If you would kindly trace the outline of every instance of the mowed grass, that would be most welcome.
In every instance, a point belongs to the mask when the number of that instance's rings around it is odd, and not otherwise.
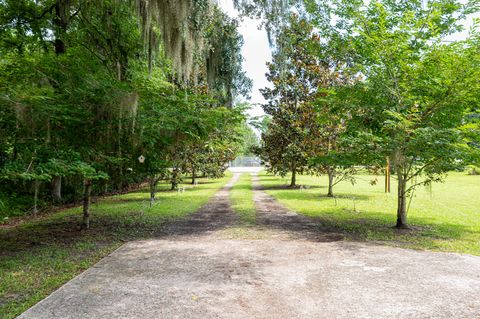
[[[230,195],[231,204],[234,211],[239,217],[242,224],[247,225],[253,225],[256,220],[256,211],[253,199],[252,181],[252,177],[250,173],[245,173],[240,176],[239,180],[235,183],[231,190]]]
[[[336,198],[326,197],[327,189],[327,177],[299,176],[298,183],[302,185],[310,185],[310,189],[290,189],[283,187],[290,180],[261,173],[261,182],[269,193],[289,208],[300,213],[317,218],[320,226],[325,229],[342,233],[350,240],[372,241],[409,248],[466,253],[480,256],[480,176],[470,176],[465,173],[451,172],[444,183],[434,184],[430,187],[418,187],[413,196],[408,214],[408,221],[414,230],[400,231],[392,228],[396,221],[396,182],[392,177],[392,187],[390,195],[384,193],[384,176],[358,175],[355,186],[348,182],[341,183],[334,188]],[[374,186],[370,183],[374,180],[378,181]]]
[[[64,283],[89,267],[127,241],[154,237],[160,233],[161,225],[170,220],[184,217],[200,208],[220,188],[230,179],[230,172],[225,178],[214,180],[201,179],[196,187],[181,184],[188,189],[183,193],[169,191],[169,185],[160,185],[156,203],[149,208],[149,190],[141,190],[123,195],[114,196],[102,199],[93,204],[91,211],[92,215],[91,228],[87,231],[78,230],[81,220],[81,208],[79,207],[57,212],[45,217],[25,222],[21,225],[0,227],[0,318],[13,318],[44,298]]]

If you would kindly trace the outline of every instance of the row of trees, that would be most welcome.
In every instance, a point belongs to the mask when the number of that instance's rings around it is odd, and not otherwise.
[[[478,9],[472,1],[466,4],[449,0],[421,1],[358,1],[305,1],[302,9],[291,15],[286,24],[276,35],[277,48],[267,75],[273,86],[262,91],[268,103],[263,108],[272,119],[262,137],[262,147],[259,152],[271,171],[283,175],[291,171],[291,186],[296,186],[296,172],[328,175],[328,196],[333,196],[333,186],[343,179],[352,179],[357,167],[365,167],[377,170],[389,162],[397,177],[398,193],[397,228],[407,228],[407,199],[417,187],[442,180],[446,172],[463,168],[468,164],[478,163],[480,156],[479,104],[480,100],[480,36],[477,29],[470,30],[470,37],[465,41],[445,42],[445,37],[459,30],[462,19]]]
[[[89,227],[90,194],[124,190],[132,184],[150,180],[152,203],[159,180],[168,180],[174,190],[185,174],[191,175],[193,184],[197,175],[216,177],[222,175],[226,164],[241,147],[239,133],[245,120],[241,109],[232,107],[235,96],[247,94],[252,84],[242,71],[240,51],[242,39],[237,30],[237,22],[224,14],[213,1],[118,1],[112,0],[92,1],[70,0],[0,0],[0,208],[3,216],[28,196],[34,197],[23,205],[37,211],[38,203],[75,201],[84,198],[84,226]]]

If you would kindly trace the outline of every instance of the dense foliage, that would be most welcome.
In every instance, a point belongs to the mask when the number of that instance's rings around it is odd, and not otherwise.
[[[227,162],[235,157],[242,144],[237,135],[245,120],[240,110],[232,107],[234,98],[249,91],[252,82],[242,73],[240,50],[242,39],[237,30],[237,24],[212,3],[208,2],[208,8],[194,6],[194,1],[185,5],[186,14],[168,26],[169,21],[161,20],[166,14],[158,11],[168,2],[157,1],[157,10],[149,11],[155,18],[145,16],[143,1],[119,1],[7,0],[0,3],[0,216],[9,216],[31,208],[33,212],[52,202],[71,202],[84,198],[85,227],[88,226],[90,194],[120,191],[134,184],[150,180],[153,201],[155,185],[160,179],[170,180],[174,189],[184,174],[216,176],[222,175]],[[188,25],[191,35],[174,35],[182,25]],[[177,44],[166,45],[169,40],[180,44],[180,52],[173,51]],[[193,35],[197,39],[187,45],[187,37]],[[156,41],[150,32],[166,41]]]
[[[238,153],[248,154],[255,149],[275,174],[292,173],[291,185],[295,186],[296,171],[328,175],[328,196],[334,196],[333,187],[341,180],[350,179],[359,167],[378,169],[389,163],[398,181],[398,227],[406,227],[408,204],[417,186],[442,181],[446,172],[478,164],[480,155],[479,110],[480,45],[478,28],[474,28],[465,41],[444,41],[446,37],[461,29],[461,19],[478,11],[478,1],[438,0],[397,1],[235,0],[234,4],[242,14],[262,18],[275,46],[267,77],[273,84],[262,91],[267,101],[263,108],[269,117],[255,123],[262,133],[263,141],[259,148],[239,108],[233,108],[236,95],[248,95],[251,83],[241,68],[241,37],[237,31],[237,21],[224,14],[213,1],[174,0],[112,0],[90,1],[68,0],[2,0],[0,5],[0,210],[3,216],[12,215],[12,204],[33,210],[52,202],[69,202],[84,198],[84,214],[88,225],[90,194],[123,190],[134,184],[148,180],[153,204],[157,182],[168,179],[174,189],[187,174],[194,185],[196,175],[220,176],[228,162]]]
[[[478,9],[473,1],[463,5],[457,1],[373,1],[366,3],[362,1],[305,1],[305,13],[302,19],[293,18],[277,35],[278,49],[270,69],[270,78],[274,89],[267,89],[265,111],[273,117],[267,131],[263,136],[263,147],[261,153],[273,172],[295,171],[293,165],[287,166],[284,159],[292,163],[301,161],[302,165],[315,168],[312,172],[328,173],[331,187],[334,176],[350,177],[355,165],[381,168],[388,161],[398,180],[398,194],[397,227],[407,227],[408,197],[412,197],[417,186],[441,181],[448,171],[464,169],[467,165],[478,162],[480,152],[478,147],[479,135],[478,129],[480,58],[478,30],[471,30],[469,39],[462,41],[444,42],[445,37],[461,29],[461,19]],[[315,129],[311,132],[312,125],[308,118],[315,118]],[[312,71],[317,74],[304,82]],[[296,92],[303,88],[304,97]],[[272,74],[272,66],[279,70]],[[277,62],[275,58],[284,56]]]

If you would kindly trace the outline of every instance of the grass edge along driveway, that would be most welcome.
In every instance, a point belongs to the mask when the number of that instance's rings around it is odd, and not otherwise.
[[[254,202],[253,198],[253,194],[252,177],[250,173],[242,173],[238,180],[233,186],[230,192],[230,197],[232,208],[239,217],[241,224],[246,225],[251,225],[255,224],[256,218],[256,211]]]
[[[309,189],[291,189],[287,188],[288,176],[283,178],[262,172],[260,176],[262,184],[267,192],[291,210],[316,218],[321,226],[325,229],[343,233],[348,240],[368,241],[406,248],[450,252],[466,253],[480,256],[480,176],[472,176],[459,172],[451,172],[444,183],[433,184],[430,188],[420,187],[414,194],[408,215],[413,230],[401,231],[391,228],[395,225],[396,215],[396,190],[393,179],[391,194],[384,193],[383,176],[358,175],[354,186],[349,182],[342,182],[334,188],[336,198],[327,198],[327,177],[299,176],[298,185],[310,185]]]
[[[183,185],[187,190],[183,193],[168,190],[170,185],[160,184],[156,202],[150,209],[148,189],[144,189],[126,194],[103,198],[92,206],[92,217],[91,230],[82,231],[77,228],[81,223],[81,207],[63,210],[41,218],[28,221],[16,226],[0,228],[0,318],[14,318],[47,296],[62,285],[94,264],[127,241],[154,237],[160,226],[167,221],[184,217],[196,211],[212,197],[232,176],[228,172],[226,177],[216,180],[200,179],[197,186]]]

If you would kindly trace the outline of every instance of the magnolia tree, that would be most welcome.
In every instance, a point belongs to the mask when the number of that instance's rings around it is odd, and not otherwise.
[[[260,153],[263,160],[268,163],[270,170],[281,175],[291,172],[291,188],[296,186],[296,173],[309,170],[309,159],[318,141],[318,126],[312,102],[318,94],[318,87],[323,85],[324,78],[322,74],[324,70],[321,66],[316,55],[301,45],[303,41],[314,41],[312,31],[313,27],[304,20],[299,19],[296,15],[291,15],[288,26],[282,29],[276,41],[281,44],[273,56],[273,61],[268,64],[269,71],[266,78],[272,83],[272,87],[263,89],[262,92],[268,103],[263,106],[265,113],[271,116],[271,120],[262,136],[263,143]]]
[[[299,72],[311,74],[310,87],[313,89],[309,103],[312,107],[310,111],[314,120],[314,125],[309,125],[309,138],[311,145],[309,163],[315,173],[324,174],[328,177],[328,197],[334,197],[333,187],[342,181],[349,180],[353,183],[356,171],[355,164],[360,164],[360,158],[356,151],[357,147],[345,138],[348,136],[350,114],[341,109],[341,101],[334,91],[357,81],[357,76],[350,74],[345,68],[348,62],[348,57],[341,54],[324,39],[321,33],[315,30],[312,23],[305,19],[296,20],[294,15],[292,25],[301,25],[305,33],[297,33],[304,38],[296,44],[296,49],[311,57],[307,63],[299,64]]]
[[[324,44],[320,35],[314,28],[312,23],[293,14],[289,17],[289,22],[279,35],[277,41],[282,44],[270,66],[269,80],[273,83],[273,88],[262,91],[270,103],[264,106],[265,111],[273,117],[263,137],[264,146],[261,153],[270,166],[271,170],[283,174],[291,170],[292,174],[291,186],[295,186],[295,178],[297,170],[320,174],[326,174],[328,178],[328,196],[333,197],[333,186],[346,179],[353,179],[354,170],[354,157],[350,156],[351,147],[341,141],[346,131],[348,113],[337,112],[338,101],[332,91],[336,88],[352,82],[352,77],[341,68],[345,63],[341,56],[332,55],[329,46]]]

